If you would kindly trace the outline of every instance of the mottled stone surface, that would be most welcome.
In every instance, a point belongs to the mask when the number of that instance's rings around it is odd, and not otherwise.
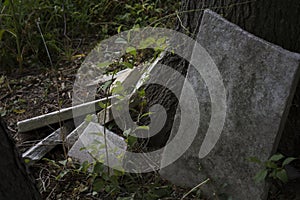
[[[106,153],[108,154],[108,161],[110,166],[114,166],[116,168],[121,168],[124,155],[124,151],[127,149],[127,145],[123,138],[108,130],[106,130],[106,143],[109,150],[106,152],[105,148],[104,127],[97,123],[90,122],[86,128],[80,136],[77,142],[73,146],[68,153],[69,156],[74,158],[82,163],[85,161],[91,163],[97,160],[103,163],[107,163],[107,158]]]
[[[252,156],[264,161],[276,150],[282,130],[299,76],[300,55],[288,51],[269,43],[246,32],[237,26],[227,21],[217,14],[207,10],[204,14],[198,35],[197,40],[207,51],[217,66],[222,76],[226,92],[226,102],[227,108],[225,124],[220,137],[216,145],[206,157],[199,159],[198,154],[210,122],[211,113],[211,106],[210,97],[204,81],[194,67],[190,66],[188,70],[187,80],[192,84],[197,93],[201,115],[200,124],[196,138],[191,146],[180,159],[159,172],[163,177],[179,185],[193,187],[210,177],[210,182],[202,187],[204,193],[208,196],[219,194],[238,200],[253,199],[257,200],[266,198],[268,184],[264,182],[257,185],[252,179],[262,167],[247,160]],[[163,155],[162,162],[169,156],[167,153]],[[170,141],[176,132],[172,131]],[[177,130],[175,125],[172,130]]]
[[[132,69],[127,69],[126,72],[123,73],[116,78],[111,87],[111,90],[118,85],[117,82],[121,83],[124,89],[123,93],[130,94],[131,94],[136,87],[137,84],[140,79],[144,73],[144,71],[149,67],[146,65],[141,65]]]
[[[67,135],[65,141],[65,145],[66,145],[68,149],[72,149],[71,148],[79,138],[80,136],[89,124],[91,122],[92,122],[96,123],[98,120],[97,116],[94,114],[93,114],[88,118],[90,118],[89,120],[87,119],[74,129],[71,133]]]

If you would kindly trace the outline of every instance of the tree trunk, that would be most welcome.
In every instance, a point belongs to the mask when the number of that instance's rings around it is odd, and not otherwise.
[[[221,15],[231,22],[236,24],[245,30],[272,43],[276,44],[288,50],[300,53],[300,0],[209,0],[182,0],[181,15],[176,30],[187,34],[193,38],[197,35],[202,16],[204,10],[208,8]],[[298,133],[300,132],[300,108],[299,103],[300,87],[298,87],[283,135],[283,138],[279,146],[279,151],[289,156],[298,156],[300,149],[300,137]],[[161,147],[165,144],[169,136],[178,102],[174,97],[170,96],[170,92],[164,88],[156,86],[150,86],[146,89],[149,98],[150,106],[154,104],[159,103],[163,105],[167,111],[168,115],[168,119],[166,125],[160,133],[152,138],[153,145]],[[175,56],[167,55],[162,59],[161,63],[174,68],[185,75],[188,66],[187,62]],[[152,76],[160,76],[157,73]]]
[[[0,199],[7,200],[11,199],[16,200],[31,200],[40,199],[40,195],[38,191],[29,175],[26,170],[24,163],[22,162],[18,152],[12,140],[8,134],[5,125],[0,117],[0,133],[1,137],[0,146],[1,157],[0,168]]]
[[[284,48],[291,51],[300,52],[300,2],[296,0],[276,0],[272,1],[264,0],[197,0],[183,0],[182,5],[182,9],[184,12],[181,19],[183,26],[189,29],[189,31],[195,35],[198,31],[202,15],[204,9],[208,8],[221,15],[228,20],[238,25],[242,28],[251,33],[268,41],[283,47]],[[179,25],[177,29],[181,31],[184,29]]]

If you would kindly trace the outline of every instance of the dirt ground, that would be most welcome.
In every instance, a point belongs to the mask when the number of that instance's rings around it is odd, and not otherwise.
[[[71,63],[67,63],[68,68],[64,67],[55,70],[43,69],[26,69],[21,73],[16,71],[12,73],[8,74],[0,71],[0,114],[5,121],[15,140],[18,147],[22,150],[28,148],[28,144],[25,143],[29,140],[36,140],[39,138],[31,135],[20,135],[17,131],[17,122],[26,119],[59,110],[62,108],[70,107],[72,103],[72,94],[73,84],[76,77],[76,73],[80,65],[84,58],[79,58]],[[298,179],[289,182],[287,185],[283,185],[275,183],[271,187],[269,199],[300,199],[300,180]],[[297,155],[297,151],[299,148],[299,138],[294,138],[287,140],[281,141],[280,147],[280,151],[293,155]],[[294,102],[292,106],[290,115],[299,116],[299,105]],[[284,134],[286,138],[291,137],[291,134],[287,133],[290,129],[295,128],[295,125],[287,125]],[[291,117],[288,122],[295,124],[299,123],[300,119]],[[53,158],[57,157],[57,154],[61,153],[61,149],[58,148],[53,151]],[[299,170],[300,166],[299,161],[293,165]],[[40,164],[41,168],[37,167],[33,168],[39,171],[44,166]],[[291,145],[291,140],[294,143]]]

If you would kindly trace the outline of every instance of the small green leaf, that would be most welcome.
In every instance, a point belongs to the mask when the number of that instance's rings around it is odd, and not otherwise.
[[[91,122],[93,118],[92,115],[88,114],[87,116],[86,114],[85,121],[87,122]]]
[[[127,137],[129,136],[131,132],[131,128],[128,129],[123,132],[123,134],[126,138]]]
[[[276,179],[276,174],[278,170],[279,169],[274,169],[274,170],[270,172],[268,176],[272,178]]]
[[[120,81],[117,81],[112,89],[112,93],[115,94],[122,94],[124,92],[124,88]]]
[[[277,171],[276,176],[278,179],[285,183],[289,182],[288,181],[288,177],[286,171],[283,169],[279,169],[281,170]]]
[[[266,169],[264,169],[260,171],[255,175],[254,179],[256,183],[257,181],[257,183],[262,181],[265,180],[266,177],[268,173],[268,170]]]
[[[149,130],[149,126],[139,126],[135,129],[138,130]]]
[[[272,156],[269,160],[270,161],[278,161],[282,159],[283,158],[285,157],[281,154],[276,154]]]
[[[66,175],[69,173],[69,170],[64,170],[61,172],[60,173],[56,178],[56,180],[60,180]]]
[[[112,84],[112,80],[110,80],[106,82],[100,87],[104,90],[108,89],[111,85]]]
[[[121,29],[123,25],[120,25],[117,30],[118,33],[122,32],[121,31]]]
[[[112,186],[114,187],[118,187],[119,185],[118,176],[117,176],[113,174],[114,175],[110,176],[110,181]],[[114,170],[113,171],[114,173]]]
[[[17,34],[13,31],[15,30],[9,29],[4,30],[9,33],[14,37],[17,38]]]
[[[158,39],[157,38],[156,44],[159,45],[164,44],[166,41],[166,37],[162,37]]]
[[[150,37],[146,38],[147,39],[141,41],[139,45],[140,50],[141,49],[145,49],[149,47],[150,45],[155,44],[156,41],[155,40],[153,37]]]
[[[47,158],[46,158],[41,159],[48,162],[48,164],[52,164],[54,166],[58,168],[60,168],[62,167],[57,164],[56,163],[54,160],[51,160]]]
[[[129,46],[128,48],[127,46],[126,53],[130,53],[131,55],[136,56],[137,54],[136,48],[135,48],[131,46]]]
[[[5,29],[1,29],[0,32],[0,41],[2,41],[3,34],[5,31]]]
[[[261,164],[261,161],[256,157],[250,157],[248,160],[251,162],[258,163],[256,164]]]
[[[5,76],[3,74],[0,78],[0,85],[4,83],[5,81]],[[0,39],[0,41],[1,41],[1,40]]]
[[[107,62],[103,62],[96,65],[100,68],[107,67],[113,63],[114,62],[110,62],[106,61]]]
[[[265,161],[265,165],[267,168],[276,169],[278,168],[278,165],[271,161],[267,161],[266,163]]]
[[[286,158],[283,163],[282,166],[284,166],[288,164],[297,159],[298,158],[290,157],[288,158]]]
[[[98,192],[99,192],[104,189],[105,185],[105,182],[101,179],[96,179],[93,184],[93,191]]]
[[[102,163],[98,162],[96,162],[96,164],[94,166],[93,172],[99,175],[101,175],[103,173],[104,167]]]
[[[66,166],[67,162],[67,158],[66,160],[59,161],[57,162],[64,166]]]
[[[144,97],[146,93],[145,90],[146,89],[141,89],[143,90],[139,90],[138,93],[139,97]]]
[[[109,177],[108,173],[103,173],[102,176],[103,179],[107,181],[110,179],[110,175]]]
[[[137,138],[133,136],[129,135],[127,139],[126,139],[128,146],[132,146],[137,142]]]
[[[87,147],[81,147],[79,150],[81,151],[86,150],[87,150]]]
[[[3,4],[5,6],[9,6],[9,0],[5,0]]]
[[[112,189],[110,185],[106,185],[105,187],[105,191],[108,193],[111,192]]]
[[[7,112],[6,110],[0,109],[0,113],[1,117],[2,117],[6,116]]]
[[[87,171],[90,166],[91,165],[87,162],[89,161],[85,161],[81,164],[80,169],[80,171],[85,172],[83,173],[87,172]]]
[[[21,98],[20,99],[19,97],[18,102],[22,103],[26,103],[26,100]]]
[[[140,29],[140,25],[139,24],[135,24],[132,29],[134,31],[139,31]]]
[[[127,34],[127,39],[126,43],[129,42],[130,42],[131,34],[131,30],[129,30]]]
[[[119,167],[114,166],[115,169],[113,169],[113,174],[117,177],[124,176],[125,172],[124,168],[121,166],[117,166]]]
[[[108,107],[108,103],[98,102],[98,104],[102,109],[106,109]]]
[[[13,112],[17,114],[21,114],[25,112],[27,110],[23,109],[14,109]]]
[[[141,115],[140,119],[142,119],[144,117],[149,116],[153,114],[153,112],[149,112],[147,113],[143,113],[145,114]]]
[[[135,66],[134,65],[128,62],[122,62],[121,64],[126,67],[131,69]]]

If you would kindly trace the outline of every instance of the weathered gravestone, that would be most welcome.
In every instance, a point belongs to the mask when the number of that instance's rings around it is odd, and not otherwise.
[[[259,165],[249,161],[249,157],[255,157],[263,161],[267,160],[276,150],[299,76],[300,55],[285,50],[250,34],[207,9],[204,13],[197,39],[198,43],[207,50],[221,73],[226,91],[226,104],[227,108],[225,122],[220,138],[208,155],[201,159],[197,156],[209,126],[211,115],[211,100],[205,82],[193,66],[189,66],[187,79],[194,87],[199,101],[200,117],[200,124],[196,138],[188,150],[175,162],[159,171],[161,175],[175,184],[192,187],[197,185],[208,178],[211,180],[201,188],[207,196],[221,194],[238,200],[253,199],[257,200],[266,198],[268,185],[266,182],[256,184],[252,178],[263,168]],[[166,161],[172,152],[167,145],[162,158],[162,164]],[[170,141],[176,133],[176,124],[171,134]]]

